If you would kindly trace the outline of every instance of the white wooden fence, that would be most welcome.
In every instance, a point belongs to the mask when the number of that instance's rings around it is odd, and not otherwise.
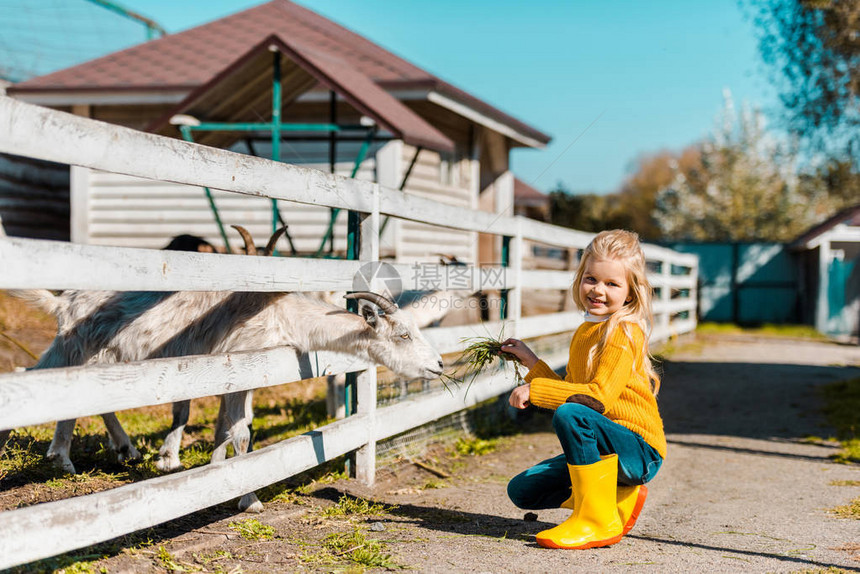
[[[520,305],[523,289],[566,289],[572,280],[568,272],[522,270],[523,239],[567,247],[584,248],[592,235],[528,220],[453,207],[359,181],[135,131],[27,104],[0,95],[0,152],[142,177],[356,211],[362,218],[360,261],[257,258],[93,246],[0,237],[0,289],[25,288],[131,290],[348,291],[362,261],[377,260],[380,215],[463,230],[510,237],[510,266],[489,286],[498,287],[500,276],[510,296],[505,334],[526,338],[573,330],[582,319],[574,312],[521,318]],[[350,452],[355,452],[357,478],[371,484],[375,476],[375,443],[510,390],[516,382],[502,372],[492,373],[453,393],[441,392],[376,409],[376,369],[351,357],[320,353],[310,359],[285,348],[268,351],[154,360],[137,363],[37,371],[0,375],[0,430],[283,383],[336,372],[358,371],[357,414],[303,435],[221,462],[88,495],[0,513],[0,568],[13,566],[76,549],[155,525],[235,498]],[[650,277],[658,292],[654,338],[660,340],[695,328],[696,258],[648,244],[645,254],[659,271]],[[442,354],[461,350],[461,337],[499,331],[500,323],[425,330],[428,338]],[[566,364],[566,348],[548,360],[554,367]],[[410,276],[410,265],[397,267],[404,277]]]

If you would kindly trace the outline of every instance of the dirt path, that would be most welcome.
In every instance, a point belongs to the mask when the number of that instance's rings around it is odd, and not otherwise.
[[[501,448],[485,456],[436,461],[454,475],[444,481],[409,464],[383,474],[375,488],[367,489],[344,479],[288,502],[271,502],[257,520],[275,528],[277,539],[253,542],[234,536],[228,522],[247,519],[222,508],[172,524],[174,538],[163,541],[168,557],[185,566],[228,572],[239,567],[246,572],[342,571],[350,550],[323,552],[320,545],[327,534],[359,531],[366,539],[384,541],[393,561],[414,571],[438,573],[473,572],[803,572],[831,567],[860,572],[860,520],[836,519],[826,511],[860,496],[860,486],[831,486],[832,481],[860,481],[860,466],[837,465],[827,460],[836,447],[803,443],[802,437],[828,434],[815,412],[815,385],[860,376],[860,348],[804,341],[791,342],[741,337],[705,340],[674,353],[667,364],[660,401],[669,440],[669,457],[657,478],[650,485],[651,493],[636,528],[621,542],[609,548],[581,551],[548,551],[534,544],[533,534],[566,518],[567,510],[542,511],[529,523],[504,495],[507,479],[532,463],[558,453],[558,446],[543,414],[532,417],[524,434],[504,440]],[[396,509],[374,517],[324,517],[319,508],[331,507],[344,492],[398,505]],[[114,571],[159,572],[170,562],[156,554],[157,545],[133,553],[125,552],[96,564]]]

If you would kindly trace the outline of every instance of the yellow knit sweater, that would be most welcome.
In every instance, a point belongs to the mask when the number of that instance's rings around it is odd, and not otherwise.
[[[665,459],[667,449],[662,420],[659,414],[657,403],[644,369],[643,353],[644,345],[644,334],[638,325],[630,325],[633,337],[631,343],[620,324],[614,331],[604,350],[593,376],[587,378],[586,367],[589,350],[599,342],[608,322],[585,322],[578,328],[571,342],[566,376],[563,380],[544,362],[539,360],[524,378],[530,385],[530,402],[538,407],[555,409],[573,396],[572,402],[580,402],[593,408],[611,420],[637,433]]]

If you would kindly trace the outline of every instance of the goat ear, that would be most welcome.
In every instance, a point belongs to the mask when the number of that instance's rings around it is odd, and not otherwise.
[[[377,326],[379,320],[379,316],[377,312],[376,307],[369,303],[363,301],[359,301],[358,312],[370,326],[375,327]]]

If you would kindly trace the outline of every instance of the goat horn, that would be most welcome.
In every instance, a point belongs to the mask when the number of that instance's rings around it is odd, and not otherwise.
[[[347,294],[343,297],[346,299],[353,299],[366,300],[376,305],[387,314],[394,314],[400,309],[392,300],[382,295],[376,293],[364,291]]]
[[[242,236],[245,246],[245,250],[247,255],[257,255],[257,251],[252,238],[250,234],[244,227],[237,225],[230,225]]]
[[[284,234],[287,230],[288,225],[284,225],[284,226],[274,232],[270,238],[265,248],[264,253],[265,256],[271,256],[274,252],[276,243]]]

